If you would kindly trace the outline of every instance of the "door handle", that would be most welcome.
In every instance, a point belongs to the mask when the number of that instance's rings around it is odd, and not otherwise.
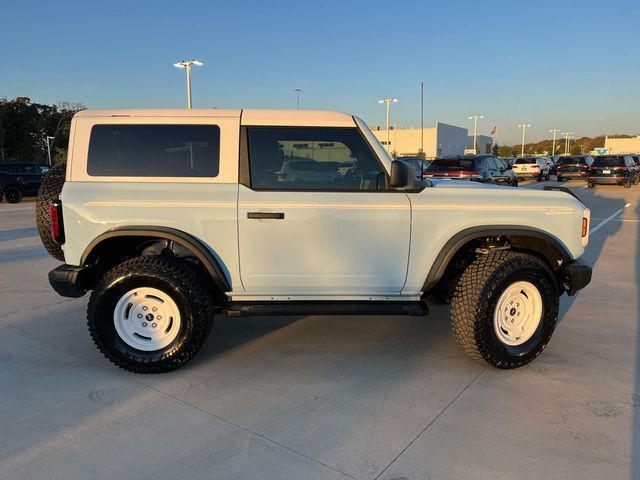
[[[284,213],[280,212],[247,212],[247,219],[284,219],[285,217]]]

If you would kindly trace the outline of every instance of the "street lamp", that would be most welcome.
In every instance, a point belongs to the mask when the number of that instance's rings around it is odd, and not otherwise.
[[[570,142],[571,136],[575,133],[573,132],[564,132],[561,134],[565,136],[565,155],[568,155],[569,153]]]
[[[548,131],[553,134],[552,151],[552,156],[555,155],[555,151],[556,137],[557,133],[558,133],[561,131],[557,129],[553,129]]]
[[[398,102],[398,98],[385,98],[377,101],[382,104],[386,104],[386,120],[387,140],[387,149],[390,153],[390,104]]]
[[[474,154],[478,153],[477,152],[477,127],[478,119],[482,119],[485,118],[481,115],[475,114],[467,118],[474,120],[474,127],[473,140],[474,138],[473,146]]]
[[[531,127],[531,125],[529,124],[521,124],[517,126],[520,128],[522,128],[522,140],[521,157],[524,157],[525,140],[525,136],[526,128]]]
[[[299,101],[300,97],[300,92],[301,94],[302,90],[301,88],[294,88],[294,90],[296,97],[296,109],[299,109],[299,105],[300,105]]]
[[[52,165],[51,152],[50,144],[50,140],[54,140],[55,137],[51,136],[47,136],[45,137],[47,145],[48,163],[50,167]]]
[[[190,73],[191,69],[191,65],[201,66],[205,63],[199,60],[185,60],[173,64],[173,66],[177,68],[186,69],[187,87],[187,97],[188,109],[192,109],[191,90],[191,75]]]

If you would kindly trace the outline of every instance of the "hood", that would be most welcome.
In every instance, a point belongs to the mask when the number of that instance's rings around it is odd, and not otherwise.
[[[482,183],[474,181],[465,180],[447,179],[433,178],[435,179],[428,179],[432,187],[441,188],[457,188],[490,189],[509,189],[513,190],[514,187],[496,185],[494,184]]]

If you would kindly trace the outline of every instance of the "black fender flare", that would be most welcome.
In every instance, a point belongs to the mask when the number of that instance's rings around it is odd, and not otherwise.
[[[554,251],[556,256],[564,262],[571,262],[573,259],[568,249],[560,240],[548,233],[534,227],[497,225],[495,226],[477,226],[464,229],[452,236],[445,244],[435,259],[424,282],[422,292],[426,293],[438,283],[442,278],[449,263],[460,249],[468,242],[479,238],[488,237],[504,236],[522,238],[531,238],[546,242],[549,246]],[[541,252],[547,259],[552,266],[554,259]],[[555,268],[560,268],[557,264]]]
[[[174,241],[189,250],[203,265],[211,276],[215,286],[222,292],[227,292],[231,291],[231,286],[219,262],[209,249],[205,246],[203,242],[191,235],[182,231],[168,227],[156,226],[126,226],[124,227],[117,227],[101,234],[92,241],[86,248],[81,257],[81,265],[85,266],[93,250],[104,241],[116,237],[152,237]]]

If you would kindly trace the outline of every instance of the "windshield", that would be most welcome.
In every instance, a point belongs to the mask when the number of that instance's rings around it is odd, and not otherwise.
[[[388,174],[391,169],[391,165],[393,158],[380,143],[377,138],[365,123],[359,118],[354,116],[355,121],[357,125],[376,154],[386,170]]]
[[[466,159],[453,158],[449,159],[437,159],[432,162],[428,169],[430,171],[466,171],[475,169],[474,162],[472,159]]]
[[[593,166],[602,167],[625,166],[624,157],[612,156],[606,156],[604,157],[599,157],[595,159]]]

